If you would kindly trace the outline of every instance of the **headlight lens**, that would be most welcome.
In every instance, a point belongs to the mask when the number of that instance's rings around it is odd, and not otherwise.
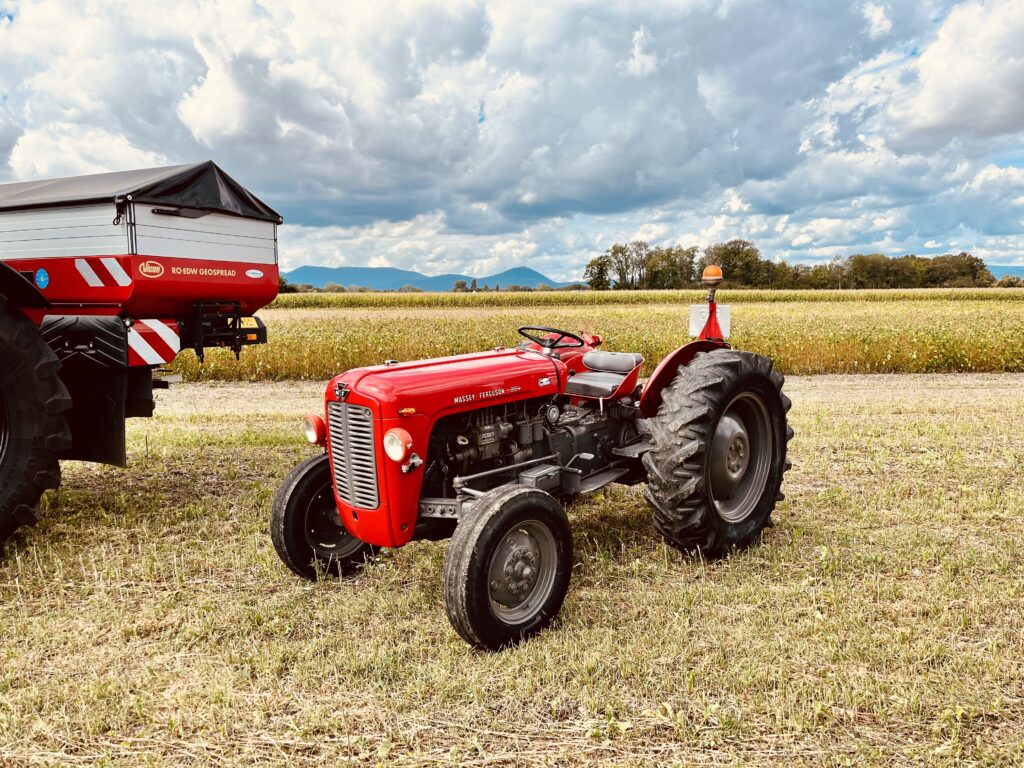
[[[399,428],[395,428],[388,431],[383,438],[383,442],[384,450],[389,459],[399,463],[404,462],[410,456],[412,449],[412,440],[411,436],[405,429]]]
[[[324,445],[326,442],[326,427],[322,418],[316,415],[308,415],[303,418],[302,426],[303,434],[310,443],[314,445]]]

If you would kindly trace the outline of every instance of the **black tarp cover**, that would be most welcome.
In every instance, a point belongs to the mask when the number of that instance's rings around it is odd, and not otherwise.
[[[0,185],[0,211],[82,205],[109,202],[114,203],[129,199],[134,202],[178,207],[224,213],[242,217],[280,223],[284,220],[280,215],[239,184],[210,160],[202,163],[89,175],[59,179],[23,182]]]

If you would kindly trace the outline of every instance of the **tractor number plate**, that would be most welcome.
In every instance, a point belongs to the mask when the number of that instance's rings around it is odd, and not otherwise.
[[[700,335],[707,321],[709,312],[708,304],[690,305],[689,335],[695,337]],[[729,338],[730,334],[731,320],[731,306],[727,305],[717,304],[717,316],[719,325],[722,331],[723,338]]]

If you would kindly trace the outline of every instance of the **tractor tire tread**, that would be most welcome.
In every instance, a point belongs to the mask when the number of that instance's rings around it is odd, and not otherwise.
[[[38,504],[43,492],[59,487],[61,476],[57,453],[71,447],[71,433],[63,414],[72,407],[71,396],[59,376],[61,366],[58,357],[41,336],[38,327],[4,299],[0,303],[0,365],[8,374],[0,374],[0,395],[7,410],[7,419],[18,418],[18,430],[13,430],[0,469],[0,555],[9,537],[20,527],[35,525],[39,518]]]
[[[768,489],[767,506],[754,527],[738,536],[724,534],[722,526],[713,524],[716,513],[709,499],[704,473],[706,455],[724,399],[740,379],[766,380],[778,395],[777,407],[784,419],[792,404],[781,390],[785,380],[767,357],[737,350],[716,350],[699,353],[688,366],[681,367],[672,382],[663,392],[658,413],[650,421],[654,446],[642,458],[649,477],[645,494],[653,510],[655,527],[670,545],[686,553],[709,558],[721,557],[731,550],[748,546],[759,534],[761,529],[771,525],[771,512],[783,497],[779,490],[783,475],[791,466],[784,447],[774,488]],[[794,433],[787,423],[783,447]]]

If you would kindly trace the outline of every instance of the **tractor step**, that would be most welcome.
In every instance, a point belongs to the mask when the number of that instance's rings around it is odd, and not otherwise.
[[[633,459],[637,459],[652,448],[651,438],[647,435],[643,439],[624,446],[612,448],[611,452],[613,455]]]
[[[611,468],[585,478],[581,482],[579,491],[580,495],[590,495],[602,489],[628,473],[628,468]]]

